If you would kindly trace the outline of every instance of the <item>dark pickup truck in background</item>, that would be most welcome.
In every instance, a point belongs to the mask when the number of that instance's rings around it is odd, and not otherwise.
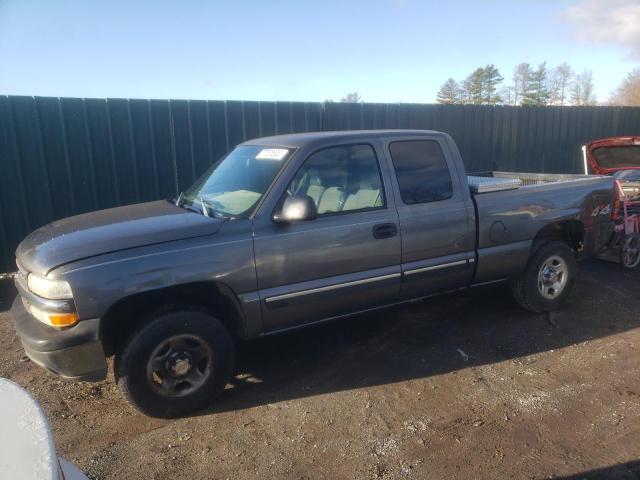
[[[12,320],[30,359],[63,377],[97,381],[106,377],[106,357],[114,355],[115,376],[126,397],[142,412],[156,416],[177,416],[203,407],[220,394],[234,373],[234,337],[247,339],[486,283],[510,280],[517,301],[526,309],[539,313],[559,308],[574,283],[576,259],[594,254],[610,239],[613,181],[611,177],[493,172],[467,176],[456,145],[447,134],[429,131],[383,130],[297,134],[257,139],[240,144],[176,199],[104,210],[56,221],[33,232],[16,249],[19,295],[12,308]]]

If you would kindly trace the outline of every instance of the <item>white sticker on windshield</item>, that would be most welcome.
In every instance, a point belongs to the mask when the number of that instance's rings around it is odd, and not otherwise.
[[[282,160],[287,154],[289,150],[280,148],[269,148],[267,149],[262,149],[255,158],[257,159],[278,160]]]

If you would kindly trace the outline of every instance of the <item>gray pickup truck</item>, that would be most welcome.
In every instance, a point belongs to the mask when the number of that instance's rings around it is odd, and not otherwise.
[[[505,280],[511,281],[516,300],[529,311],[542,312],[558,309],[574,284],[577,259],[596,253],[611,237],[612,178],[596,176],[543,175],[496,172],[467,176],[457,146],[447,134],[430,131],[381,130],[293,134],[257,139],[240,144],[177,198],[88,213],[54,222],[31,233],[16,249],[19,295],[12,307],[12,319],[26,352],[34,362],[66,378],[97,381],[106,378],[106,358],[113,355],[115,377],[125,396],[141,411],[152,416],[177,416],[204,407],[222,392],[234,373],[234,338],[250,339],[438,294]]]

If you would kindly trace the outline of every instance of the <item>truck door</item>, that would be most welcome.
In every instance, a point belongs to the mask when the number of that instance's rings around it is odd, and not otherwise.
[[[475,258],[475,225],[473,208],[460,180],[464,175],[453,161],[444,136],[435,136],[430,139],[423,136],[415,139],[392,139],[385,142],[385,151],[390,154],[395,174],[394,180],[402,241],[402,269],[403,275],[401,296],[406,299],[420,297],[465,287],[471,282]]]
[[[288,167],[297,170],[284,193],[276,205],[280,205],[286,194],[306,194],[312,197],[317,207],[318,217],[313,220],[282,224],[272,222],[273,208],[269,207],[255,222],[254,245],[259,292],[265,331],[274,331],[367,309],[399,300],[400,287],[400,239],[397,213],[392,199],[389,173],[381,169],[378,159],[382,156],[377,142],[333,146],[315,151],[306,157],[301,165]]]

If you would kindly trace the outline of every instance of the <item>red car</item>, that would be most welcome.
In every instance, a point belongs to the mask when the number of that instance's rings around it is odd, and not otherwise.
[[[625,137],[613,137],[591,141],[582,147],[585,173],[589,174],[612,175],[616,180],[616,198],[612,212],[612,216],[615,226],[615,233],[609,249],[618,250],[620,263],[627,268],[634,268],[640,264],[640,136],[627,136]],[[603,253],[605,259],[608,254]]]
[[[640,170],[640,136],[626,136],[622,137],[611,137],[592,141],[583,146],[583,154],[585,173],[592,174],[610,175],[620,171],[629,170]]]

